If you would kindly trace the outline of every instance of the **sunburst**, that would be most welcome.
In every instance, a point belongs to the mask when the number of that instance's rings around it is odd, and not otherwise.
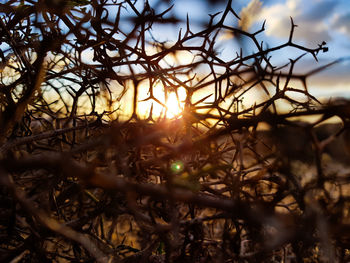
[[[176,118],[181,116],[184,108],[184,103],[186,96],[186,92],[184,88],[179,88],[175,91],[167,91],[167,94],[165,94],[164,86],[159,83],[153,88],[153,98],[147,99],[149,96],[149,87],[141,87],[141,93],[139,97],[140,99],[138,105],[138,115],[142,118],[147,118],[151,114],[153,119],[163,117],[170,119]]]

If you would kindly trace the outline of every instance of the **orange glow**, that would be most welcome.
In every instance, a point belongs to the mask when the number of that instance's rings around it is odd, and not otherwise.
[[[163,117],[170,119],[177,118],[181,116],[183,111],[184,106],[184,102],[186,98],[186,93],[185,89],[181,88],[177,89],[177,91],[167,91],[167,95],[162,84],[158,82],[153,89],[153,95],[155,99],[149,98],[149,88],[145,86],[140,88],[138,99],[139,97],[137,114],[142,118],[147,118],[150,114],[152,108],[152,118],[156,118]]]
[[[168,95],[168,98],[165,104],[167,108],[166,115],[167,118],[173,118],[178,116],[181,115],[184,107],[183,102],[179,101],[175,93],[173,92]]]

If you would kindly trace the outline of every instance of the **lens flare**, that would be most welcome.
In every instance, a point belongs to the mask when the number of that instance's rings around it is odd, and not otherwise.
[[[175,161],[172,163],[171,164],[170,168],[172,172],[172,173],[177,174],[181,173],[184,169],[184,165],[182,161],[178,160],[176,161]]]

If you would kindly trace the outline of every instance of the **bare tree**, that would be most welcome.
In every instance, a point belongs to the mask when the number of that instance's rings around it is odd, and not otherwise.
[[[0,96],[0,253],[1,262],[247,262],[262,261],[293,262],[337,260],[341,262],[349,260],[348,173],[328,169],[325,151],[342,136],[347,136],[349,102],[323,103],[309,93],[307,82],[308,77],[332,65],[323,65],[303,74],[295,74],[294,69],[305,56],[312,56],[317,61],[318,53],[327,51],[326,42],[314,47],[306,47],[295,42],[293,36],[296,25],[292,18],[289,38],[284,44],[269,47],[260,42],[259,37],[264,31],[264,24],[257,32],[248,32],[232,24],[232,19],[239,20],[231,1],[226,1],[221,13],[210,14],[207,22],[192,24],[191,17],[183,20],[174,13],[167,0],[159,0],[152,6],[146,1],[90,0],[11,0],[0,4],[0,55],[1,59]],[[239,45],[254,45],[254,53],[232,47],[233,56],[227,59],[220,54],[220,38],[229,33]],[[270,61],[274,51],[289,47],[304,52],[301,56],[288,59],[285,65],[275,65]],[[343,121],[336,130],[321,137],[317,126],[336,115]],[[165,41],[156,37],[163,28],[179,29],[176,40]],[[170,109],[167,100],[172,94],[183,111],[172,117],[167,113]],[[263,99],[251,105],[245,104],[244,97],[248,92],[258,92]],[[314,121],[299,121],[308,116],[315,116]],[[291,94],[303,95],[302,101]],[[187,55],[189,59],[180,60],[181,55]],[[281,110],[280,103],[284,103],[286,110]],[[155,114],[156,107],[163,110]]]

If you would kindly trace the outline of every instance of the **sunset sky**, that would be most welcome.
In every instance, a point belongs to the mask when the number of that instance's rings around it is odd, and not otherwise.
[[[350,7],[348,0],[311,0],[307,1],[299,0],[235,0],[233,3],[233,8],[245,22],[246,30],[253,32],[260,28],[266,18],[265,34],[259,35],[260,39],[271,46],[286,42],[288,38],[290,29],[290,17],[294,18],[294,23],[298,25],[295,31],[294,38],[295,42],[312,48],[326,40],[329,52],[318,54],[319,62],[316,62],[311,55],[305,57],[298,67],[300,72],[304,72],[338,59],[344,59],[340,63],[310,78],[309,83],[310,87],[315,95],[325,98],[343,96],[350,98]],[[177,15],[185,17],[188,12],[190,18],[197,23],[209,18],[208,13],[213,14],[222,10],[226,1],[219,1],[214,5],[206,5],[207,1],[193,0],[195,1],[181,0],[175,0],[174,10]],[[290,49],[286,49],[281,53],[276,54],[275,61],[282,60],[295,57],[294,51]],[[223,50],[223,54],[230,53],[228,44],[227,48]],[[238,21],[232,21],[233,25],[240,25]]]
[[[266,19],[265,32],[258,35],[258,40],[264,42],[264,48],[272,47],[287,42],[291,26],[290,17],[292,17],[297,27],[294,34],[294,43],[311,48],[315,48],[325,40],[330,51],[318,54],[318,62],[308,53],[296,66],[296,73],[304,73],[337,60],[341,62],[307,79],[309,91],[315,96],[326,101],[332,98],[343,97],[350,98],[350,0],[233,0],[233,8],[242,20],[239,20],[232,15],[225,20],[225,24],[234,27],[240,27],[249,32],[253,33],[260,29]],[[167,1],[149,0],[150,4],[158,14],[169,8],[169,3],[174,5],[169,14],[184,21],[188,15],[192,33],[204,28],[210,19],[209,15],[225,10],[226,0],[171,0]],[[235,37],[223,31],[219,37],[216,46],[216,50],[224,61],[228,61],[234,58],[242,46],[245,56],[257,51],[249,41],[243,42],[237,42]],[[173,43],[177,41],[180,28],[184,34],[186,24],[180,23],[167,25],[161,24],[154,25],[152,29],[152,37],[161,42]],[[290,58],[296,58],[301,52],[293,48],[286,48],[273,53],[271,60],[276,67],[288,63]],[[124,8],[122,12],[123,23],[120,25],[124,32],[130,32],[134,25],[132,18],[136,15],[131,8]],[[176,107],[180,105],[186,96],[184,90],[179,90],[179,103],[173,93],[167,101],[173,111],[167,113],[170,117],[182,111]],[[146,83],[144,88],[139,91],[140,107],[144,113],[148,113],[152,101],[141,102],[148,97]],[[190,52],[179,52],[178,57],[179,63],[187,64],[191,63],[193,56]],[[84,63],[92,63],[93,49],[85,49],[82,54]],[[152,111],[160,114],[165,107],[156,102]],[[136,2],[136,7],[141,11],[144,7],[145,1],[141,0]],[[117,14],[115,6],[110,9],[111,22]],[[164,95],[160,90],[158,98],[164,105]],[[252,94],[249,103],[254,105],[257,96]],[[131,103],[123,103],[125,108],[131,107]],[[156,89],[165,89],[158,83]],[[126,109],[124,113],[129,114],[131,109]],[[202,92],[198,98],[206,96]],[[62,30],[67,30],[62,23]],[[131,99],[127,95],[126,101]]]
[[[305,73],[339,59],[337,64],[323,71],[308,78],[307,83],[311,94],[326,102],[341,97],[350,98],[350,9],[349,0],[311,0],[307,1],[299,0],[232,0],[232,7],[242,20],[239,20],[232,15],[227,17],[225,24],[234,27],[239,27],[251,33],[255,32],[261,28],[264,20],[266,20],[265,31],[258,35],[258,41],[264,41],[264,48],[276,46],[287,42],[289,36],[291,25],[290,17],[292,17],[296,26],[293,39],[294,43],[311,48],[315,48],[325,40],[330,51],[318,54],[318,62],[310,53],[301,59],[295,67],[295,73]],[[174,5],[169,15],[173,15],[185,22],[188,15],[192,33],[204,29],[210,19],[209,14],[214,14],[224,10],[228,1],[222,0],[213,1],[205,0],[174,0],[169,2]],[[236,56],[236,52],[242,47],[245,56],[257,51],[251,41],[237,42],[232,35],[222,32],[216,45],[216,50],[224,61],[228,61]],[[153,25],[152,36],[159,41],[173,43],[177,41],[180,28],[183,33],[187,26],[183,23],[167,25]],[[300,51],[294,48],[286,48],[270,54],[272,56],[271,60],[275,66],[281,66],[300,55]],[[149,0],[151,6],[156,9],[156,13],[161,13],[170,6],[165,1]],[[259,100],[259,94],[253,93],[245,96],[247,106],[252,105]],[[186,64],[194,57],[184,52],[177,57],[179,61]],[[140,102],[140,107],[143,111],[151,106],[150,101]],[[164,108],[155,102],[153,111],[159,113]],[[139,10],[143,10],[143,1],[138,1],[137,6]],[[132,10],[125,9],[125,16],[133,14]],[[124,23],[123,27],[132,29],[132,24]],[[140,95],[141,100],[148,97],[144,88],[144,94]],[[178,111],[175,106],[176,100],[171,106],[174,110],[175,115]],[[198,96],[203,97],[206,93],[199,92]],[[300,81],[290,85],[301,85]],[[161,95],[159,99],[164,102]]]

